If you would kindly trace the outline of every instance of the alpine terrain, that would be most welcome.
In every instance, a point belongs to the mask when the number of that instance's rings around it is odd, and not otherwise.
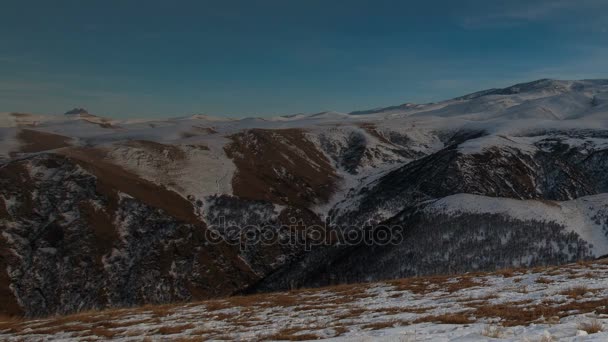
[[[369,294],[393,284],[384,297],[405,296],[392,280],[411,277],[446,277],[469,272],[490,272],[502,269],[558,265],[597,259],[608,254],[608,80],[565,81],[545,79],[501,89],[490,89],[437,103],[401,105],[349,113],[327,112],[266,118],[225,119],[204,115],[158,120],[115,120],[92,114],[79,107],[62,115],[0,113],[0,315],[37,317],[109,308],[196,301],[265,292],[382,281],[359,291]],[[523,277],[530,287],[538,286],[540,275]],[[499,282],[494,277],[478,275],[477,283]],[[251,339],[262,336],[233,334],[232,338]],[[311,290],[303,296],[332,296]],[[411,319],[427,317],[415,308]],[[491,292],[474,292],[490,301]],[[325,331],[314,336],[329,337],[338,335]],[[371,232],[374,242],[359,237]],[[566,282],[565,278],[548,279],[553,283]],[[496,317],[492,314],[477,312],[477,316]],[[429,303],[423,312],[435,312]]]

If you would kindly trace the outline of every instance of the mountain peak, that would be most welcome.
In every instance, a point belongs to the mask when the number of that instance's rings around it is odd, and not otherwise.
[[[472,93],[455,98],[455,100],[469,100],[488,95],[512,95],[542,90],[567,90],[570,83],[569,81],[562,81],[546,78],[535,80],[535,81],[520,83],[504,88],[492,88]]]
[[[89,115],[88,111],[86,109],[82,108],[74,108],[64,113],[66,115]]]

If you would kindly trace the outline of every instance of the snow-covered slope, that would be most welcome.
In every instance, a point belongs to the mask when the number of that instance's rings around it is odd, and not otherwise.
[[[559,81],[541,80],[500,89],[491,89],[436,103],[400,105],[346,113],[332,112],[263,118],[226,119],[200,114],[167,119],[108,119],[77,108],[66,115],[0,113],[0,246],[5,253],[0,258],[0,294],[13,304],[0,307],[1,312],[35,315],[103,307],[197,299],[246,291],[252,292],[430,274],[488,270],[498,267],[558,264],[607,255],[606,208],[608,201],[608,80]],[[296,221],[335,233],[387,223],[402,228],[404,239],[394,246],[345,245],[328,238],[329,244],[303,247],[299,245],[214,246],[206,234],[222,219],[238,224],[237,235],[250,225],[266,227],[281,237],[293,237],[300,233],[281,228]],[[120,291],[129,280],[137,296]],[[96,270],[88,285],[82,283],[88,269]],[[130,278],[127,265],[140,273]],[[94,256],[80,261],[80,253]],[[134,211],[124,211],[123,203]]]
[[[608,255],[608,240],[606,236],[608,229],[608,194],[581,197],[574,200],[561,202],[555,201],[524,200],[490,197],[467,194],[458,194],[439,199],[424,209],[431,214],[444,213],[455,216],[466,213],[487,214],[500,214],[517,220],[526,221],[534,220],[538,221],[553,222],[563,226],[570,231],[575,232],[585,240],[593,244],[592,251],[599,256]]]
[[[608,266],[602,262],[565,265],[561,267],[539,268],[532,270],[505,270],[495,273],[481,273],[456,276],[402,279],[392,281],[248,296],[243,296],[194,303],[101,311],[91,311],[69,316],[30,320],[0,320],[0,339],[8,341],[37,341],[41,340],[92,341],[113,339],[122,341],[157,340],[201,340],[275,341],[296,340],[356,341],[514,341],[608,341],[608,318],[606,309],[608,292]]]

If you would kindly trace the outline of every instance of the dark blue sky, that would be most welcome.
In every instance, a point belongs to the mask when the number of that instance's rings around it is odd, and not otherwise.
[[[608,78],[608,0],[552,1],[340,1],[336,0],[158,1],[105,0],[69,1],[62,0],[26,1],[2,0],[0,12],[0,110],[42,113],[61,113],[72,107],[82,106],[97,114],[118,117],[162,117],[200,113],[231,116],[260,116],[329,110],[348,111],[403,103],[436,101],[491,87],[498,87],[545,77],[566,79]]]

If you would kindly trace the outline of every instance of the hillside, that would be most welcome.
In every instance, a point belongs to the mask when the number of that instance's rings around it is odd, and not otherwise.
[[[77,108],[65,116],[0,112],[0,314],[34,317],[119,307],[205,300],[235,295],[425,276],[491,271],[504,268],[558,265],[600,258],[608,252],[608,80],[561,81],[544,79],[500,89],[491,89],[436,103],[399,105],[350,113],[327,112],[267,118],[224,119],[202,114],[166,119],[111,119]],[[380,229],[390,228],[388,240],[377,240]],[[375,240],[351,239],[373,232]]]
[[[605,341],[608,337],[608,332],[595,332],[608,323],[608,266],[604,260],[553,267],[529,269],[508,269],[493,273],[477,273],[454,276],[421,277],[389,281],[228,298],[201,302],[80,313],[75,315],[32,320],[0,320],[0,338],[8,341],[71,340],[140,340],[145,337],[155,340],[167,339],[185,341],[226,340],[313,340],[322,338],[337,341],[367,340],[390,341],[483,341],[489,340],[512,341]]]

